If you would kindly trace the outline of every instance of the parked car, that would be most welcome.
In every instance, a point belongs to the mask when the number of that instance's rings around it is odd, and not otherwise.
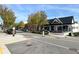
[[[12,29],[7,29],[6,32],[8,34],[12,34],[13,29],[12,31]]]
[[[27,32],[28,32],[28,29],[22,29],[22,31]]]
[[[8,29],[6,31],[7,34],[12,34],[13,30],[12,28]],[[16,35],[16,31],[15,29],[15,33]]]

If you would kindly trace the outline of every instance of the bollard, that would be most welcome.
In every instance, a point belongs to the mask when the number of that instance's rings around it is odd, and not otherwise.
[[[42,36],[43,36],[44,38],[45,34],[43,30]]]
[[[50,35],[50,31],[48,31],[49,36]]]

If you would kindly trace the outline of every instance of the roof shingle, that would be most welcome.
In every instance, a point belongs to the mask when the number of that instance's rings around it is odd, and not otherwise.
[[[73,16],[70,16],[66,17],[58,18],[58,20],[59,20],[64,24],[72,24],[72,20],[74,23],[74,17]],[[52,23],[56,18],[52,19],[50,19],[48,20],[49,24],[53,24]]]

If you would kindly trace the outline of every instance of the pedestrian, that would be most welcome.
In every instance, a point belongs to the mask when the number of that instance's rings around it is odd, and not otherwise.
[[[16,33],[15,28],[16,27],[13,27],[12,32],[13,36],[15,36],[15,31]]]

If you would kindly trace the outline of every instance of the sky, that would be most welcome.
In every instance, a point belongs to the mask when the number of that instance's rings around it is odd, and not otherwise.
[[[39,11],[45,11],[46,14],[48,19],[57,18],[61,17],[74,16],[74,19],[79,22],[79,4],[6,4],[6,5],[9,9],[13,9],[11,10],[16,14],[14,15],[18,18],[16,18],[16,22],[18,22],[22,21],[27,22],[28,16],[33,13]]]

